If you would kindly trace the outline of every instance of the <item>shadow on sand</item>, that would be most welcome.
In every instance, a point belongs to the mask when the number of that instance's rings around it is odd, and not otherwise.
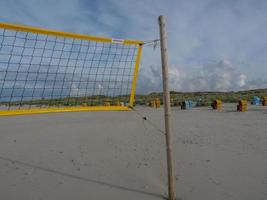
[[[0,156],[0,160],[9,161],[7,162],[15,163],[26,166],[32,168],[47,172],[57,174],[62,176],[79,180],[96,184],[104,185],[105,186],[114,188],[122,190],[127,191],[138,193],[140,194],[152,196],[163,199],[167,199],[164,195],[151,192],[144,191],[136,189],[128,188],[127,187],[105,182],[92,179],[78,176],[55,170],[46,168],[32,164],[26,163],[25,162],[12,159]]]

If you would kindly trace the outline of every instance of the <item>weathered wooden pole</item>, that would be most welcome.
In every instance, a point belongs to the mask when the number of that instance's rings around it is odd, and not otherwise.
[[[166,137],[167,153],[167,157],[168,179],[168,192],[169,200],[175,200],[176,198],[174,187],[174,180],[173,163],[172,142],[172,134],[170,128],[170,96],[168,80],[168,63],[167,42],[167,37],[166,30],[165,17],[163,16],[159,16],[160,37],[161,53],[162,68],[163,90],[164,111],[165,117],[165,131]]]

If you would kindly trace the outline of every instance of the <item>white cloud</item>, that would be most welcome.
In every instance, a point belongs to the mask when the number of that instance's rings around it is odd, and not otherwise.
[[[246,83],[247,76],[243,74],[242,73],[239,77],[238,84],[239,87],[243,87],[247,84]]]
[[[188,91],[194,92],[195,91],[234,91],[246,89],[252,89],[264,87],[267,87],[267,81],[247,81],[247,76],[239,71],[227,60],[221,60],[219,62],[203,66],[200,70],[198,70],[193,73],[186,73],[186,71],[180,67],[176,67],[172,66],[169,71],[169,80],[170,90],[179,91],[183,92]],[[157,92],[162,91],[161,67],[155,66],[151,66],[146,68],[142,68],[140,71],[137,93]]]

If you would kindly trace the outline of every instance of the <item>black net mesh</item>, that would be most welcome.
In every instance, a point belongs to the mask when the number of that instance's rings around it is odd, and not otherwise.
[[[81,106],[121,105],[128,103],[133,79],[135,63],[137,56],[138,45],[128,45],[116,43],[100,42],[67,38],[9,30],[5,29],[0,29],[0,103],[1,109],[14,109],[40,107]]]

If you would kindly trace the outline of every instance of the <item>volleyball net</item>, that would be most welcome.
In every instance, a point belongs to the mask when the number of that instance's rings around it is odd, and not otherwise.
[[[62,32],[12,24],[0,23],[0,115],[11,115],[39,113],[79,111],[102,110],[131,110],[134,104],[134,97],[139,66],[142,50],[143,41],[114,39]]]

